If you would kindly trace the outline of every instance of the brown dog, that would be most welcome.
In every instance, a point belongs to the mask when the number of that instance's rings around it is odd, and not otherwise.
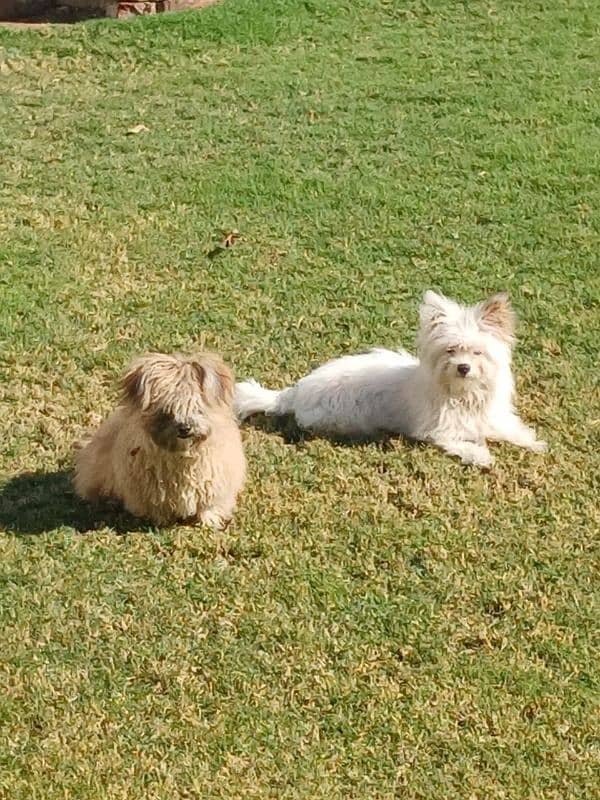
[[[200,522],[217,528],[222,527],[231,519],[238,494],[245,480],[245,461],[240,434],[232,409],[234,379],[231,371],[218,356],[211,354],[188,356],[151,353],[133,361],[121,382],[122,402],[93,435],[77,445],[74,487],[80,497],[92,501],[107,498],[118,499],[132,515],[147,518],[160,526],[180,522]]]

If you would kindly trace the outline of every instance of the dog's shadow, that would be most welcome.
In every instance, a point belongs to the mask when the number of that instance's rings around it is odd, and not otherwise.
[[[394,442],[400,439],[408,446],[414,444],[398,435],[383,432],[366,437],[355,437],[335,435],[328,435],[304,430],[298,426],[293,415],[267,415],[258,413],[246,419],[243,423],[244,427],[251,427],[264,432],[280,436],[284,443],[301,447],[305,443],[314,440],[324,440],[337,447],[354,447],[370,445],[376,446],[383,450],[394,449]]]
[[[62,527],[71,528],[78,532],[91,532],[107,527],[116,533],[123,534],[137,531],[147,532],[153,529],[150,524],[133,517],[118,507],[110,504],[93,505],[80,500],[75,494],[71,484],[71,472],[66,469],[53,472],[31,472],[16,476],[0,487],[0,530],[19,536],[44,534]]]

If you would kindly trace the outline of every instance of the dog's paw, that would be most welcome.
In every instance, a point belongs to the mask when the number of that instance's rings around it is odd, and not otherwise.
[[[229,524],[232,518],[223,515],[214,509],[208,509],[201,513],[200,518],[201,523],[216,530],[224,530]]]
[[[548,451],[548,445],[546,441],[542,440],[536,440],[531,444],[529,449],[533,452],[538,454],[544,453]]]
[[[463,464],[475,466],[483,469],[487,469],[491,467],[493,463],[493,457],[487,448],[475,445],[464,452],[461,459]]]

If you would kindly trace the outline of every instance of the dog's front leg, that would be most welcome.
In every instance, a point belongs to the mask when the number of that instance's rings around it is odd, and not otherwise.
[[[489,450],[485,444],[479,444],[472,442],[444,437],[433,437],[431,441],[435,445],[450,455],[458,456],[464,464],[473,465],[484,468],[490,467],[493,462],[493,459]]]
[[[226,514],[224,510],[213,508],[209,508],[202,511],[199,516],[199,521],[203,524],[216,530],[223,530],[227,528],[231,521],[231,514]]]
[[[489,438],[499,441],[505,441],[514,445],[525,448],[537,453],[541,453],[547,451],[547,445],[545,441],[538,439],[534,430],[523,423],[521,419],[515,414],[511,414],[498,422],[496,420],[489,433]]]

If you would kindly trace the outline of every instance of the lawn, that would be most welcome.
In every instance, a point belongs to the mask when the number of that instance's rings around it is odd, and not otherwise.
[[[31,30],[0,29],[0,397],[2,450],[0,459],[0,797],[15,800],[320,800],[580,800],[600,796],[599,407],[597,391],[600,277],[600,20],[596,0],[453,2],[437,0],[228,0],[199,13]],[[375,345],[413,347],[420,296],[429,286],[470,303],[503,288],[510,292],[519,317],[519,343],[515,356],[520,413],[551,445],[544,457],[498,445],[490,473],[469,469],[427,446],[390,442],[346,446],[262,426],[243,429],[250,475],[234,524],[224,533],[183,527],[162,529],[78,503],[70,488],[71,443],[112,408],[117,375],[139,351],[208,348],[221,352],[240,375],[280,387],[330,356]],[[217,247],[225,231],[241,233],[232,248]]]

